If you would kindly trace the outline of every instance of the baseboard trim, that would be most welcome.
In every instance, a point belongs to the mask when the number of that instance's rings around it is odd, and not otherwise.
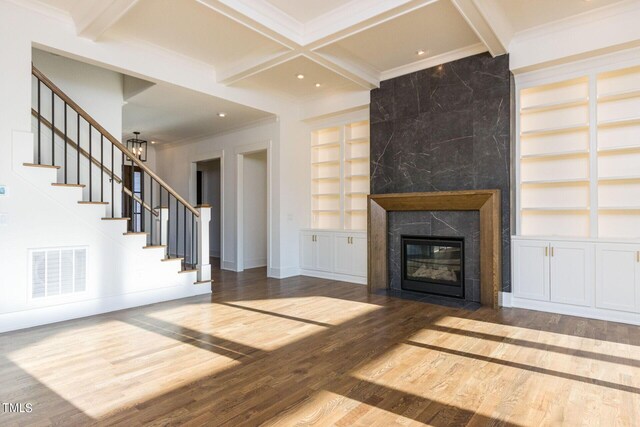
[[[302,269],[300,271],[300,275],[319,278],[327,279],[346,282],[364,285],[368,284],[367,283],[367,279],[366,277],[347,275],[337,273],[308,270]]]
[[[500,291],[498,296],[499,298],[499,306],[504,307],[512,307],[512,303],[511,299],[512,297],[512,293],[510,292],[504,292]]]
[[[246,260],[244,264],[244,270],[249,269],[263,267],[267,266],[267,260],[266,258],[262,259],[263,258],[259,259]]]
[[[81,318],[137,307],[211,293],[211,283],[195,285],[181,285],[149,290],[104,298],[81,301],[72,303],[45,307],[4,314],[0,314],[0,333]]]
[[[221,264],[221,268],[222,270],[237,271],[236,267],[236,263],[231,261],[222,261]]]
[[[640,316],[636,313],[609,310],[591,307],[576,306],[545,301],[540,301],[530,300],[513,296],[511,299],[511,307],[568,315],[594,319],[636,325],[640,325]]]
[[[300,276],[300,269],[297,267],[287,267],[279,268],[271,267],[273,268],[268,268],[267,275],[269,278],[284,279],[289,277]]]

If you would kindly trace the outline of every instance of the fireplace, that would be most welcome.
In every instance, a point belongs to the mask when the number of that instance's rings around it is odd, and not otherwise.
[[[459,237],[402,236],[402,272],[401,289],[406,290],[460,298],[464,298],[464,239]]]

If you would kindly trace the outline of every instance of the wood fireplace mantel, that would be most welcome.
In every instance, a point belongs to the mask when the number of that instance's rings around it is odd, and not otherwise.
[[[501,215],[500,190],[494,190],[475,190],[417,193],[368,195],[368,291],[374,292],[380,289],[387,289],[389,285],[387,250],[387,212],[392,211],[480,211],[480,261],[481,305],[498,308],[498,293],[501,286]]]

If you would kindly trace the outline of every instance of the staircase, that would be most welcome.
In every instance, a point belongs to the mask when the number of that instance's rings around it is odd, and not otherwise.
[[[177,283],[189,282],[198,285],[211,283],[211,276],[208,253],[210,206],[193,207],[149,168],[142,159],[142,150],[132,149],[121,143],[35,67],[33,67],[34,100],[31,112],[35,137],[32,162],[23,162],[22,167],[33,170],[32,177],[36,180],[50,180],[51,191],[56,192],[56,200],[76,202],[77,208],[86,210],[104,224],[105,233],[115,233],[139,246],[140,258],[157,257],[157,268],[175,274]]]

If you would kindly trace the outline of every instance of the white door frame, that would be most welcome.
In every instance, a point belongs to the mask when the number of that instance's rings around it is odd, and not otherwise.
[[[224,150],[219,150],[197,155],[190,158],[189,193],[189,201],[192,206],[195,206],[197,202],[197,163],[220,159],[220,204],[219,208],[220,220],[220,266],[221,270],[225,264],[225,219],[224,210],[225,198],[224,191],[225,173],[224,160],[225,154]]]
[[[271,221],[272,215],[271,191],[272,187],[271,178],[272,152],[271,148],[272,140],[261,142],[238,147],[235,149],[236,159],[236,271],[240,272],[244,270],[244,226],[243,222],[244,212],[243,200],[244,190],[244,176],[243,172],[244,156],[250,154],[262,151],[267,151],[267,276],[271,270],[272,263],[271,259],[272,227]]]

